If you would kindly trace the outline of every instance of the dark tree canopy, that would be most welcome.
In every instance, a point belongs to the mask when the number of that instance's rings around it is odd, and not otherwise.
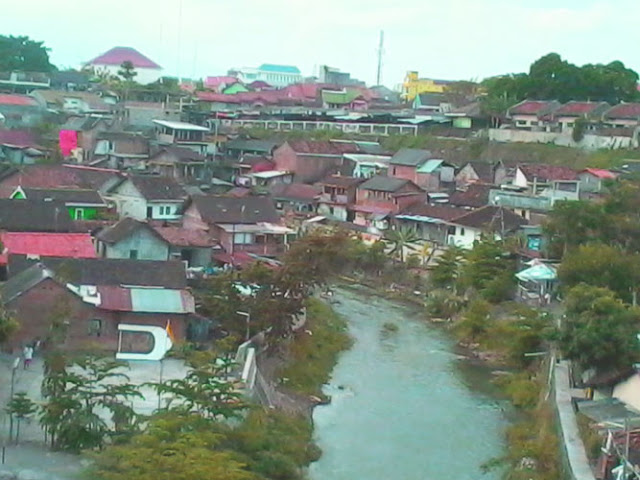
[[[0,35],[0,71],[6,71],[49,72],[56,70],[56,67],[50,63],[49,56],[49,49],[44,46],[44,42],[35,41],[26,36],[8,36]]]
[[[508,99],[513,100],[512,104],[525,99],[554,100],[565,102],[572,100],[585,101],[604,101],[614,104],[623,101],[635,101],[638,97],[637,84],[639,77],[635,71],[628,68],[620,61],[614,61],[608,64],[589,64],[578,66],[566,61],[556,53],[549,53],[532,63],[528,73],[503,75],[486,79],[482,83],[487,93],[485,100],[486,110],[491,110],[491,106],[497,104],[502,107],[498,99]]]

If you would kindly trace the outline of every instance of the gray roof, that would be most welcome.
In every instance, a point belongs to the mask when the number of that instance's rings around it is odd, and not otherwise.
[[[175,200],[174,201],[186,199],[187,195],[184,189],[175,179],[168,177],[153,175],[132,175],[127,178],[147,201]]]
[[[8,231],[55,232],[66,232],[70,231],[72,227],[72,223],[66,207],[61,202],[18,199],[0,199],[0,229]]]
[[[194,196],[192,200],[199,213],[204,221],[211,224],[252,224],[264,222],[267,223],[279,223],[280,218],[272,201],[266,197],[251,196],[241,198],[217,196]]]
[[[417,167],[432,157],[432,153],[428,150],[416,149],[403,148],[396,153],[388,162],[392,165],[409,166]]]
[[[282,142],[270,140],[242,139],[237,139],[229,141],[225,145],[226,150],[236,150],[248,152],[254,152],[267,154],[271,154],[274,149],[279,146]]]
[[[149,225],[145,222],[142,222],[129,217],[125,217],[113,225],[100,231],[96,236],[97,239],[108,244],[114,244],[119,242],[122,240],[127,238],[141,228],[147,229],[160,240],[164,242],[165,240]]]
[[[83,116],[79,117],[73,117],[69,118],[65,124],[60,127],[61,130],[88,131],[96,127],[100,122],[106,121],[102,117]]]
[[[363,183],[358,187],[359,189],[380,191],[387,192],[395,192],[410,182],[410,180],[380,175],[379,176],[375,176]]]
[[[88,205],[105,205],[104,201],[96,190],[88,189],[55,189],[33,188],[23,187],[22,189],[25,194],[27,199],[41,201],[52,200],[61,202],[65,204]]]
[[[6,303],[11,301],[38,284],[42,281],[48,278],[53,278],[53,272],[46,268],[43,264],[35,263],[35,264],[9,279],[0,289],[0,296],[3,302]]]

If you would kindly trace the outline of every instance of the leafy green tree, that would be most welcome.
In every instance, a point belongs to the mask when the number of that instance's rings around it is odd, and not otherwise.
[[[16,428],[16,434],[15,439],[16,443],[19,443],[20,431],[20,426],[22,421],[28,418],[36,413],[38,409],[36,404],[23,392],[20,392],[15,394],[8,403],[5,411],[17,419]]]
[[[437,288],[451,288],[455,289],[460,275],[464,258],[464,253],[461,248],[454,246],[450,246],[437,259],[437,263],[431,271],[429,279],[432,285]]]
[[[131,61],[125,61],[120,65],[120,69],[118,71],[118,75],[123,78],[127,82],[133,82],[133,80],[137,75],[135,68]]]
[[[485,299],[493,303],[498,303],[511,298],[516,284],[515,275],[515,262],[504,241],[495,240],[488,237],[476,243],[473,249],[467,253],[460,277],[460,284],[466,288],[471,288],[476,291]]]
[[[463,337],[473,342],[480,340],[486,333],[490,326],[490,304],[486,301],[482,299],[475,299],[469,306],[469,307],[464,314],[462,320],[457,324],[457,329]]]
[[[152,418],[145,432],[135,436],[130,443],[120,446],[109,446],[101,453],[94,455],[94,464],[89,471],[91,478],[98,480],[128,480],[134,478],[138,480],[198,480],[205,479],[228,480],[258,480],[257,476],[248,471],[237,454],[218,448],[223,437],[214,431],[212,422],[202,416],[180,412],[168,412]]]
[[[637,360],[640,346],[637,338],[638,328],[640,324],[640,313],[637,308],[629,308],[609,289],[584,284],[580,284],[568,291],[566,305],[566,314],[559,333],[559,343],[567,358],[575,361],[584,368],[595,368],[599,370],[628,367]]]
[[[640,280],[640,257],[636,254],[628,254],[616,247],[600,243],[594,243],[586,245],[582,245],[566,254],[559,268],[558,275],[564,287],[568,289],[581,283],[610,289],[624,301],[631,302],[639,286]]]
[[[609,217],[604,213],[602,205],[593,202],[581,201],[558,201],[554,205],[543,227],[545,234],[549,240],[549,247],[551,255],[559,258],[568,251],[586,243],[601,240],[603,236],[603,231],[609,224]]]
[[[26,36],[10,36],[0,35],[0,71],[13,71],[40,72],[47,73],[56,70],[49,60],[49,49],[44,46],[44,42],[35,41]]]
[[[0,307],[0,345],[8,340],[13,333],[19,329],[19,324],[12,314],[9,311],[2,307]]]
[[[586,118],[580,117],[575,120],[574,125],[572,129],[572,140],[577,143],[583,140],[587,123]]]
[[[397,227],[399,228],[385,231],[385,242],[392,249],[388,252],[392,255],[397,255],[400,261],[404,262],[406,250],[417,250],[417,244],[422,240],[415,229],[408,227]]]

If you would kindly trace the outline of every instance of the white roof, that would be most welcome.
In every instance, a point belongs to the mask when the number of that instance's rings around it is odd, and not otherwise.
[[[274,178],[282,176],[290,175],[292,174],[288,171],[270,170],[271,171],[258,172],[248,175],[256,178],[260,178],[265,179]]]
[[[295,231],[287,227],[280,225],[263,222],[260,222],[255,224],[218,224],[218,226],[228,233],[259,233],[282,234],[296,233]]]
[[[184,122],[175,121],[155,120],[154,118],[153,122],[158,125],[173,129],[180,130],[205,131],[210,131],[208,128]]]

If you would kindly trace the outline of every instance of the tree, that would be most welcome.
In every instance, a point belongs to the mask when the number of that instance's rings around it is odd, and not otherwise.
[[[510,299],[516,283],[515,276],[515,262],[507,248],[504,242],[487,237],[476,243],[473,249],[466,254],[466,261],[463,266],[460,277],[460,282],[463,287],[474,289],[485,299],[493,303],[497,303]]]
[[[49,49],[44,46],[44,42],[35,41],[26,36],[8,36],[0,35],[0,71],[13,71],[40,72],[47,73],[56,70],[49,60]]]
[[[581,283],[610,289],[621,299],[628,302],[632,301],[640,283],[640,257],[636,254],[628,254],[616,247],[600,243],[592,243],[587,245],[582,245],[568,253],[564,258],[558,272],[558,276],[564,287],[568,289]]]
[[[8,340],[13,333],[18,330],[19,326],[18,322],[10,312],[3,307],[0,307],[0,345]]]
[[[122,77],[127,83],[132,83],[134,79],[137,75],[135,68],[131,61],[125,61],[120,65],[120,69],[118,71],[118,75]]]
[[[23,391],[15,394],[8,403],[5,411],[9,414],[17,418],[15,442],[19,444],[20,430],[21,422],[37,412],[37,406]]]
[[[457,326],[463,337],[468,339],[473,342],[477,341],[485,334],[489,327],[490,305],[488,302],[482,299],[477,299],[470,304],[463,317],[463,318]]]
[[[583,140],[587,123],[586,119],[583,117],[578,117],[575,121],[572,130],[572,140],[577,143]]]
[[[127,445],[107,447],[102,453],[94,455],[94,463],[90,470],[91,477],[100,480],[128,480],[134,478],[138,480],[198,480],[205,479],[228,480],[257,480],[256,476],[247,470],[243,461],[233,452],[218,448],[223,436],[215,432],[211,421],[198,415],[188,414],[181,412],[167,412],[152,418],[146,431],[134,437]]]
[[[602,205],[593,202],[581,201],[558,201],[554,205],[543,227],[545,234],[549,240],[549,249],[551,254],[556,257],[560,257],[569,251],[583,244],[601,240],[603,236],[603,231],[607,230],[610,222],[610,217],[604,213]]]
[[[403,262],[405,258],[405,249],[414,250],[418,247],[416,245],[421,239],[415,228],[405,227],[404,226],[391,230],[385,231],[385,241],[391,248],[390,253],[391,255],[396,254],[401,262]]]
[[[566,315],[559,332],[560,345],[567,358],[575,361],[584,368],[595,368],[600,371],[615,368],[627,368],[638,359],[639,345],[637,334],[640,318],[640,312],[635,308],[627,307],[610,289],[581,284],[568,291],[566,305]]]
[[[464,251],[460,248],[455,246],[451,246],[446,249],[444,253],[438,257],[436,265],[431,271],[429,279],[432,285],[437,288],[450,288],[455,290],[462,266],[464,255]]]
[[[478,92],[478,83],[471,81],[456,81],[447,85],[444,92],[445,97],[449,103],[456,107],[461,106],[475,99]]]

